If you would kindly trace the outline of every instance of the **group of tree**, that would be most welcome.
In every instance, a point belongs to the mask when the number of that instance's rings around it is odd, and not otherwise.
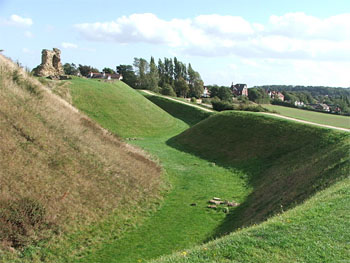
[[[92,67],[93,66],[83,65],[79,64],[78,67],[76,64],[72,63],[65,63],[63,66],[64,71],[66,75],[75,75],[75,76],[79,75],[87,77],[88,76],[90,72],[97,73],[101,72],[96,68]],[[110,68],[106,67],[101,71],[107,74],[114,74],[116,73],[115,70],[114,70]]]
[[[64,71],[66,75],[79,75],[87,77],[88,76],[90,72],[98,73],[99,71],[98,69],[91,66],[78,64],[80,65],[77,66],[76,64],[72,63],[65,63],[63,66]]]
[[[152,56],[149,62],[142,58],[134,58],[133,65],[121,65],[117,66],[117,72],[123,75],[123,81],[128,84],[128,85],[137,89],[146,89],[166,95],[184,97],[195,97],[199,98],[203,92],[203,82],[199,73],[192,68],[191,64],[186,65],[180,61],[175,57],[174,59],[170,58],[164,58],[164,60],[159,59],[157,64]]]

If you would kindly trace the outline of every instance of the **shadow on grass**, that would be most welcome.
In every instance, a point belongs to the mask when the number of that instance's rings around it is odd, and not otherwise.
[[[291,146],[286,148],[284,152],[278,151],[262,156],[258,156],[245,160],[222,161],[220,154],[215,154],[215,149],[209,152],[196,149],[187,144],[179,143],[178,138],[181,134],[172,138],[167,141],[168,145],[179,150],[199,157],[222,167],[241,171],[246,175],[245,179],[247,184],[254,189],[247,197],[241,205],[230,210],[222,224],[217,227],[212,236],[208,238],[205,242],[220,237],[238,229],[262,222],[268,218],[292,208],[301,203],[318,191],[327,187],[350,173],[350,163],[348,155],[349,141],[345,142],[340,136],[330,144],[321,141],[326,140],[325,133],[327,132],[318,130],[315,134],[316,139],[306,143],[302,148],[293,146],[294,141],[291,141]]]
[[[190,126],[192,126],[212,115],[213,113],[203,111],[203,110],[184,104],[167,99],[159,96],[145,95],[146,98],[168,113],[174,117],[183,121]]]

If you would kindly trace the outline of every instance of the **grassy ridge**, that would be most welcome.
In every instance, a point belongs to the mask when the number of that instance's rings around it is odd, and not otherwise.
[[[103,82],[96,80],[91,80],[80,78],[75,78],[71,80],[73,89],[71,89],[71,93],[74,105],[78,105],[80,110],[86,113],[93,119],[109,130],[114,132],[120,136],[125,137],[137,137],[160,136],[174,130],[178,124],[175,119],[159,108],[152,103],[144,99],[144,97],[121,81],[112,83]]]
[[[262,105],[266,108],[271,109],[269,110],[274,110],[285,116],[313,122],[321,124],[329,125],[337,127],[345,128],[350,129],[350,117],[323,113],[304,110],[294,108],[286,107],[275,105]]]
[[[228,261],[239,262],[294,262],[298,261],[313,262],[336,262],[350,259],[347,241],[350,237],[349,233],[344,234],[343,230],[349,228],[349,195],[350,183],[347,177],[350,172],[350,162],[349,158],[350,134],[302,125],[257,114],[228,112],[212,116],[167,142],[172,146],[210,161],[214,161],[224,166],[240,168],[245,172],[246,180],[253,189],[251,193],[235,211],[227,216],[223,224],[216,229],[216,235],[219,236],[234,231],[231,235],[200,247],[160,259],[154,262],[224,262]],[[280,213],[301,203],[315,193],[318,194],[305,203],[279,216],[272,216]],[[251,226],[271,217],[267,222],[257,226]]]
[[[138,206],[147,207],[150,200],[159,195],[160,181],[160,168],[146,157],[142,151],[124,143],[56,96],[35,79],[29,76],[13,63],[0,55],[0,191],[0,262],[67,262],[71,259],[83,255],[85,250],[112,236],[106,232],[101,235],[91,226],[102,225],[110,225],[109,231],[115,226],[115,235],[120,235],[119,231]]]
[[[349,162],[350,134],[328,130],[272,118],[258,114],[236,113],[228,112],[213,116],[195,126],[167,142],[174,147],[197,155],[205,159],[219,163],[225,166],[239,168],[246,171],[248,183],[255,188],[246,201],[239,209],[238,213],[228,217],[217,233],[224,233],[236,228],[259,222],[284,208],[292,207],[320,189],[324,188],[341,178],[349,174]]]

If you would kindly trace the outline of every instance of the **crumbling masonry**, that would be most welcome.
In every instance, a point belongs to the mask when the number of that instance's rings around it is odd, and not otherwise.
[[[33,68],[34,75],[42,77],[60,78],[60,76],[64,75],[64,71],[62,65],[60,55],[61,55],[61,51],[57,48],[53,48],[53,51],[45,49],[42,50],[42,63],[34,69]]]

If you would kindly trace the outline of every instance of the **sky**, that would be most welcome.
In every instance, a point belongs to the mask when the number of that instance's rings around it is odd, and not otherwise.
[[[350,87],[350,0],[344,0],[283,0],[179,0],[175,1],[155,0],[102,1],[78,0],[0,0],[0,48],[3,54],[31,69],[41,63],[41,49],[51,49],[55,47],[60,49],[62,62],[95,66],[101,70],[105,67],[114,68],[121,64],[132,64],[135,57],[149,59],[152,55],[156,60],[174,57],[186,64],[190,63],[195,70],[199,72],[206,85],[214,84],[228,86],[232,83],[246,83],[249,87],[259,85],[299,85],[345,87]]]

